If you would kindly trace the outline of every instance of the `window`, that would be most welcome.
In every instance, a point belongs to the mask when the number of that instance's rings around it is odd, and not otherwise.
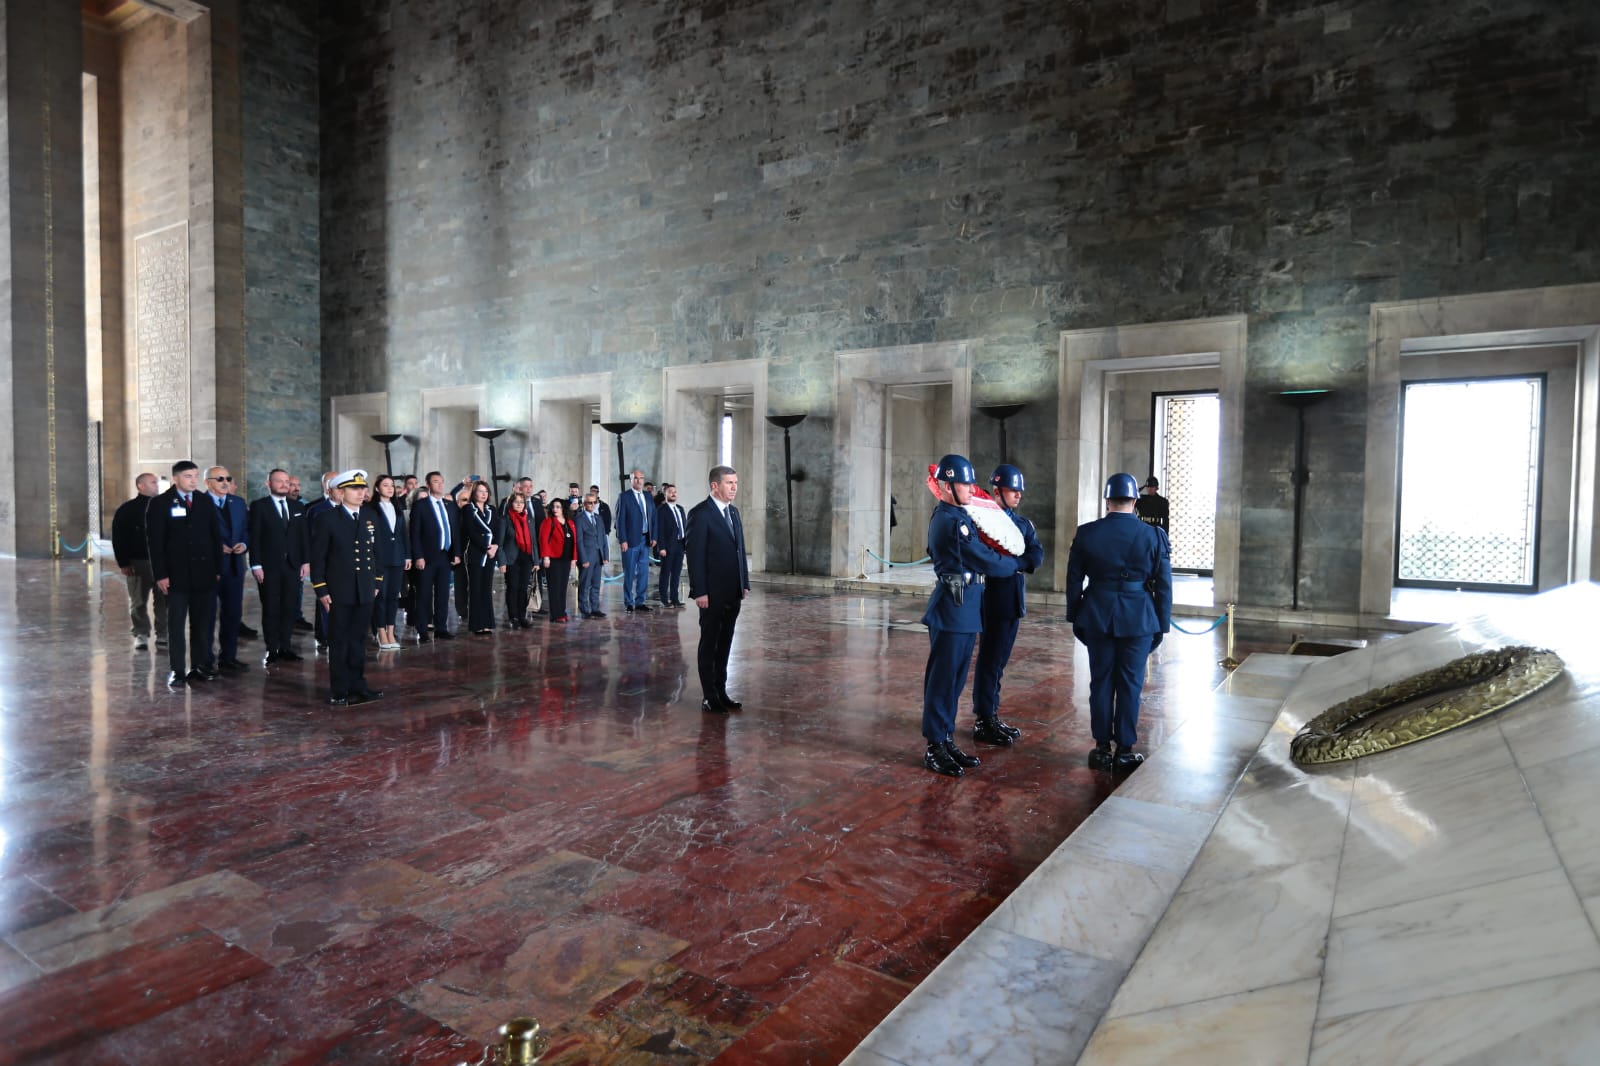
[[[1169,504],[1168,527],[1172,570],[1209,575],[1214,569],[1215,519],[1220,449],[1220,398],[1214,391],[1195,393],[1156,393],[1153,397],[1152,437],[1153,471]]]
[[[733,449],[734,421],[732,413],[724,412],[721,417],[720,424],[718,456],[718,465],[733,467]]]
[[[1408,382],[1403,388],[1396,577],[1398,585],[1532,591],[1536,586],[1544,376],[1538,375],[1470,380]]]

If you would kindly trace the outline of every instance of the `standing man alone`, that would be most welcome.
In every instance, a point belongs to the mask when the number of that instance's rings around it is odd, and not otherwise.
[[[152,574],[146,530],[147,511],[159,488],[157,476],[147,472],[136,477],[136,495],[117,508],[112,521],[112,541],[116,564],[127,580],[130,607],[130,621],[136,650],[145,650],[152,633],[158,647],[167,643],[167,601],[165,593],[158,589]],[[153,614],[147,607],[153,597]]]
[[[1132,750],[1137,740],[1137,721],[1148,656],[1170,628],[1172,599],[1170,554],[1167,536],[1159,527],[1142,522],[1135,511],[1139,488],[1132,474],[1120,473],[1110,476],[1104,490],[1107,514],[1098,520],[1079,526],[1069,552],[1067,580],[1067,618],[1077,639],[1087,647],[1091,672],[1090,693],[1091,728],[1096,745],[1088,761],[1093,769],[1129,771],[1137,767],[1145,756]]]
[[[741,518],[733,503],[737,495],[738,479],[734,468],[718,465],[709,472],[710,495],[689,512],[684,546],[690,577],[690,596],[700,609],[700,635],[698,649],[698,671],[703,694],[702,711],[720,713],[739,710],[743,705],[727,693],[727,666],[737,618],[750,585]],[[635,473],[635,478],[642,482],[642,475]]]

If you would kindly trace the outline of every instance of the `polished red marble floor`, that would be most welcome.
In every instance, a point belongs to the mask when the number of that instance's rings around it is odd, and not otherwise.
[[[1055,609],[1026,621],[1004,690],[1007,716],[1027,733],[1015,750],[980,749],[985,765],[959,782],[923,772],[918,724],[926,635],[894,626],[920,614],[919,599],[758,588],[741,616],[730,687],[746,704],[737,717],[703,716],[694,672],[695,610],[610,618],[383,653],[368,666],[381,703],[330,709],[323,665],[315,659],[169,693],[164,654],[131,650],[122,580],[76,563],[0,562],[0,677],[0,1063],[450,1063],[474,1056],[500,1021],[532,1012],[555,1038],[546,1062],[836,1063],[1109,794],[1110,779],[1087,771],[1086,669]],[[1182,719],[1183,693],[1205,693],[1221,678],[1217,637],[1172,637],[1153,666],[1142,732],[1154,746]]]

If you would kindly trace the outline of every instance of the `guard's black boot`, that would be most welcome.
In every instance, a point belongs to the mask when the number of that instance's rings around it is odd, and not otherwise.
[[[978,718],[974,724],[972,736],[975,742],[999,746],[1011,746],[1015,741],[1016,737],[996,718]]]
[[[1143,763],[1145,756],[1130,749],[1120,749],[1115,753],[1114,762],[1116,772],[1123,773],[1131,772]]]
[[[995,721],[1001,730],[1009,734],[1015,740],[1020,738],[1022,731],[1018,728],[1011,725],[996,717]]]
[[[924,764],[925,768],[938,774],[955,777],[960,777],[964,775],[964,771],[959,763],[954,760],[946,751],[944,745],[937,743],[930,743],[924,755]]]
[[[1092,770],[1108,771],[1112,769],[1114,762],[1113,748],[1110,742],[1098,742],[1096,747],[1088,755],[1088,765]]]
[[[954,745],[953,740],[946,740],[943,744],[944,751],[957,765],[963,768],[974,768],[980,765],[980,759],[963,751]]]

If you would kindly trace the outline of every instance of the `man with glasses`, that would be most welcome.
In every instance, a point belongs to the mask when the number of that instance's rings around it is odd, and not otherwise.
[[[212,611],[216,623],[214,643],[209,629],[204,664],[213,664],[225,671],[242,672],[249,668],[236,656],[241,624],[246,553],[248,549],[248,510],[243,500],[233,493],[233,479],[226,467],[212,466],[206,473],[206,487],[214,506],[222,552],[219,564],[219,574]]]
[[[607,617],[600,609],[600,594],[605,564],[608,560],[607,533],[598,513],[598,497],[593,489],[583,498],[581,511],[576,517],[576,542],[578,565],[578,607],[583,618],[598,619]]]

